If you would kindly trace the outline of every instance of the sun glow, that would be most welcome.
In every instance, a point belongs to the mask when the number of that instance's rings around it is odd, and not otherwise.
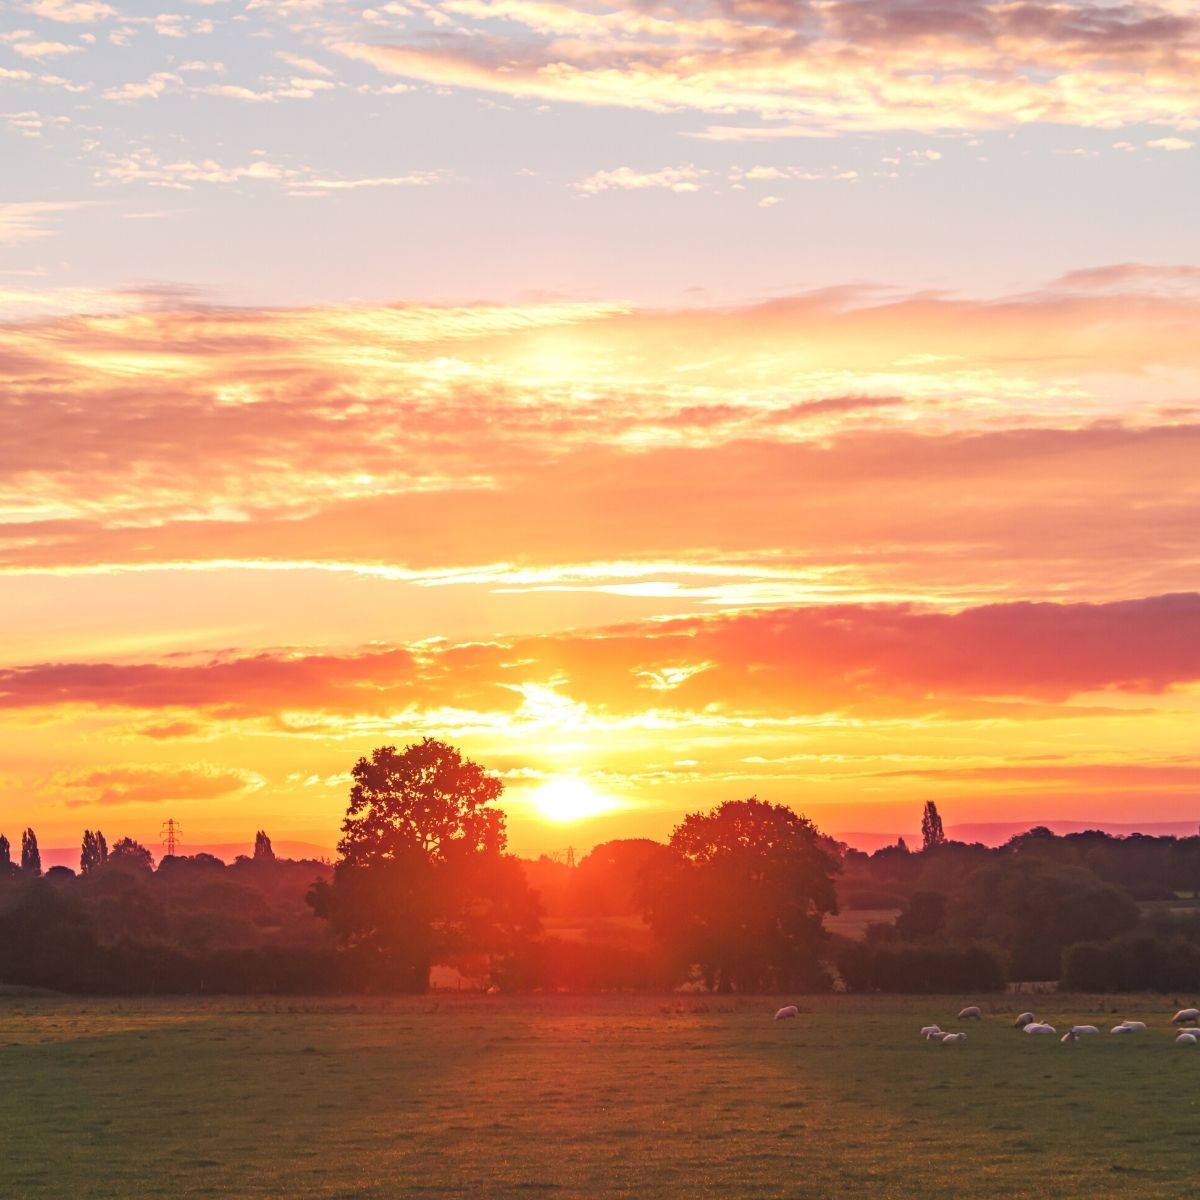
[[[619,806],[617,801],[594,791],[585,781],[574,777],[560,777],[549,780],[536,789],[532,798],[537,812],[545,820],[556,823],[568,823],[589,818],[613,811]]]

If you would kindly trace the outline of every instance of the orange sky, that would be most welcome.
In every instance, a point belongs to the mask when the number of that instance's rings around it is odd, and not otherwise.
[[[1200,666],[1200,20],[1194,0],[568,0],[416,0],[365,7],[345,0],[201,0],[171,12],[147,0],[21,0],[0,9],[0,833],[70,847],[85,826],[158,844],[162,820],[176,817],[192,846],[272,836],[333,848],[355,760],[379,745],[442,736],[505,776],[513,847],[528,853],[640,833],[664,838],[683,813],[750,794],[795,805],[831,832],[915,830],[923,801],[936,798],[948,825],[989,820],[1198,821]]]
[[[32,822],[46,843],[70,842],[84,825],[151,838],[170,814],[198,841],[234,840],[255,828],[332,845],[352,764],[375,745],[441,735],[505,776],[513,846],[536,850],[623,834],[665,835],[682,812],[751,793],[795,804],[830,829],[909,829],[923,800],[936,798],[949,819],[1191,819],[1200,773],[1193,737],[1200,700],[1200,596],[1195,593],[1199,462],[1200,272],[1125,268],[1065,277],[1031,293],[982,300],[837,288],[739,309],[645,310],[608,304],[230,310],[116,295],[98,315],[48,315],[0,327],[0,369],[5,385],[0,604],[3,811],[9,834]],[[572,827],[541,818],[536,789],[567,776],[612,807]]]

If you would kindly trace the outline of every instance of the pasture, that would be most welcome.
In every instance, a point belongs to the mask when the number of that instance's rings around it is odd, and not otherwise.
[[[799,1020],[772,1022],[779,998],[502,996],[448,995],[395,999],[91,999],[0,995],[0,1195],[7,1197],[639,1197],[1117,1197],[1174,1198],[1191,1192],[1200,1164],[1200,1048],[1174,1045],[1169,1001],[1010,996],[979,1000],[986,1016],[962,1046],[925,1043],[916,1031],[930,1020],[950,1029],[963,998],[797,997]],[[1152,1031],[1124,1038],[1103,1033],[1070,1047],[1008,1027],[1025,998],[1040,1017],[1108,1025],[1123,1017],[1145,1019]]]

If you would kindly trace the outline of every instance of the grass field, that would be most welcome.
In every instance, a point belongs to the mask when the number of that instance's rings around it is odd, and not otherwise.
[[[1054,996],[1037,999],[1038,1016],[1110,1025],[1120,1016],[1145,1018],[1153,1030],[1121,1039],[1105,1033],[1071,1047],[1009,1029],[1018,997],[996,998],[963,1046],[922,1042],[916,1030],[929,1019],[951,1028],[960,998],[802,998],[800,1020],[774,1023],[775,999],[470,996],[361,1001],[133,1000],[0,996],[0,1197],[28,1197],[640,1197],[1179,1197],[1192,1194],[1200,1164],[1200,1047],[1176,1047],[1163,1001],[1113,1002]]]

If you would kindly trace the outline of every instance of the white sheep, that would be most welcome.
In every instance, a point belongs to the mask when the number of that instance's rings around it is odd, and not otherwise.
[[[936,1030],[926,1034],[926,1040],[940,1042],[953,1035],[949,1034],[940,1030]]]
[[[922,1037],[927,1038],[932,1033],[941,1033],[940,1025],[932,1024],[921,1028],[920,1033]]]
[[[781,1007],[775,1014],[773,1019],[777,1021],[788,1019],[794,1019],[798,1017],[798,1007],[794,1005]]]
[[[1017,1017],[1014,1023],[1014,1028],[1025,1028],[1030,1024],[1035,1022],[1036,1019],[1033,1013],[1028,1012],[1024,1012]]]
[[[1071,1032],[1077,1035],[1099,1034],[1099,1029],[1093,1025],[1072,1025]]]
[[[949,1033],[944,1035],[941,1040],[943,1044],[957,1043],[966,1041],[968,1035],[964,1032],[958,1032],[956,1033]]]
[[[1057,1033],[1056,1029],[1048,1023],[1033,1021],[1023,1027],[1026,1034],[1047,1034],[1052,1035]]]
[[[958,1019],[982,1019],[981,1011],[979,1007],[975,1006],[969,1006],[962,1009],[958,1015]]]
[[[1182,1044],[1187,1045],[1196,1044],[1200,1040],[1195,1033],[1184,1032],[1179,1034],[1175,1040],[1177,1044]]]
[[[1133,1029],[1126,1025],[1122,1024],[1112,1027],[1111,1032],[1113,1035],[1128,1034],[1135,1032]]]
[[[1181,1024],[1190,1022],[1194,1024],[1200,1019],[1200,1009],[1194,1008],[1183,1008],[1172,1019],[1172,1024]]]
[[[1121,1024],[1126,1028],[1133,1032],[1145,1031],[1148,1028],[1145,1022],[1125,1020]]]
[[[1064,1033],[1060,1039],[1060,1042],[1066,1044],[1075,1042],[1079,1040],[1079,1035],[1072,1029]]]

